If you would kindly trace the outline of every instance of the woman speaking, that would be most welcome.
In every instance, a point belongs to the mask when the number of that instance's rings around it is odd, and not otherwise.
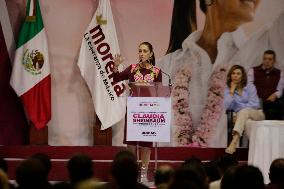
[[[115,55],[114,62],[114,81],[117,82],[124,80],[128,80],[130,82],[139,82],[143,83],[156,82],[162,82],[162,77],[160,69],[155,66],[155,58],[152,45],[148,42],[142,42],[139,46],[138,51],[139,59],[139,63],[128,66],[124,71],[120,72],[118,71],[118,67],[123,61],[120,55]],[[149,148],[153,146],[152,142],[144,142],[126,141],[126,127],[125,125],[124,134],[124,138],[123,143],[127,145],[128,149],[134,153],[137,145],[141,146],[141,163],[142,161],[141,170],[141,181],[146,183],[147,179],[147,171],[149,163],[151,150],[152,149]]]

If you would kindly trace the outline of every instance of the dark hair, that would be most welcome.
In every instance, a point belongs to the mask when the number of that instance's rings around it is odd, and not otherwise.
[[[134,188],[137,186],[138,182],[137,183],[138,175],[138,166],[135,155],[131,152],[127,150],[123,150],[119,152],[118,152],[115,157],[113,161],[111,169],[112,175],[119,187],[120,188]]]
[[[240,87],[243,88],[247,85],[247,75],[245,70],[244,67],[243,67],[239,65],[233,65],[230,69],[227,76],[227,85],[229,88],[231,83],[232,79],[231,81],[231,76],[234,70],[238,69],[241,70],[242,74],[242,78],[241,80]]]
[[[52,189],[73,189],[72,185],[66,182],[61,182],[53,184]]]
[[[81,154],[76,154],[69,160],[67,165],[70,179],[71,183],[73,183],[73,184],[83,180],[91,178],[93,175],[93,170],[92,161],[87,155]]]
[[[200,3],[200,8],[204,14],[205,13],[207,12],[207,6],[205,1],[207,0],[201,0],[199,1]],[[213,1],[214,0],[212,0],[212,1]]]
[[[221,175],[219,167],[217,166],[217,162],[216,160],[212,160],[212,161],[204,163],[204,167],[209,180],[209,183],[220,179],[221,177]]]
[[[234,189],[236,188],[235,183],[235,176],[236,172],[239,167],[237,166],[233,166],[229,168],[225,171],[223,176],[221,180],[220,187],[222,189]]]
[[[2,158],[0,158],[0,169],[2,169],[6,174],[8,171],[8,166],[6,161]]]
[[[175,0],[174,3],[172,15],[171,28],[170,39],[168,47],[166,54],[173,52],[182,47],[182,43],[187,37],[190,34],[196,29],[196,5],[195,0]]]
[[[208,178],[206,172],[206,171],[203,164],[200,159],[193,157],[190,158],[184,161],[183,165],[182,163],[182,168],[190,170],[194,172],[194,173],[203,184],[202,188],[207,189],[209,187]]]
[[[147,42],[143,42],[141,43],[140,43],[139,47],[142,45],[146,45],[149,49],[151,53],[152,51],[153,54],[150,58],[150,65],[151,63],[154,67],[155,65],[155,55],[153,49],[153,47],[151,43]]]
[[[37,159],[44,165],[46,177],[48,177],[48,175],[51,169],[51,162],[49,156],[46,154],[41,153],[37,153],[33,155],[32,154],[31,158],[36,159]]]
[[[181,166],[175,173],[174,178],[172,183],[170,184],[169,189],[189,189],[187,188],[194,189],[208,189],[208,187],[206,188],[204,188],[204,181],[197,175],[195,171],[188,168],[189,167],[185,167]]]
[[[217,165],[220,169],[222,173],[223,175],[225,171],[229,168],[233,166],[237,166],[238,165],[238,161],[234,155],[230,154],[226,154],[224,155],[217,160]]]
[[[154,181],[156,186],[160,184],[167,183],[168,183],[173,176],[174,174],[174,170],[170,166],[164,167],[166,166],[162,166],[158,168],[155,172]]]
[[[27,188],[32,189],[43,188],[46,183],[45,170],[45,169],[42,163],[37,159],[29,159],[25,160],[17,167],[16,172],[16,180],[19,186],[19,189],[25,189]]]
[[[278,158],[280,159],[276,159],[271,163],[269,171],[269,176],[271,183],[276,184],[284,184],[284,158]]]
[[[265,54],[269,54],[273,55],[275,61],[276,59],[276,55],[275,51],[271,50],[267,50],[263,53]]]
[[[236,188],[249,189],[265,189],[264,179],[262,174],[259,168],[249,165],[243,165],[238,167],[235,173],[235,184]]]

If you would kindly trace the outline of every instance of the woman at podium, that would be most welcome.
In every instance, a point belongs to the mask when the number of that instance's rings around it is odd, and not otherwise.
[[[127,80],[130,82],[146,83],[157,82],[162,82],[162,77],[161,72],[159,68],[155,66],[155,57],[152,45],[148,42],[142,42],[139,46],[138,50],[139,62],[135,64],[132,64],[125,69],[124,71],[120,72],[118,71],[118,67],[123,61],[120,55],[115,55],[114,62],[114,76],[113,78],[116,83],[123,80]],[[140,142],[138,143],[134,141],[126,141],[126,123],[125,125],[124,134],[124,139],[122,143],[127,144],[128,149],[135,154],[136,147],[137,143],[141,148],[141,163],[142,161],[141,170],[141,181],[144,177],[147,181],[147,171],[149,163],[151,150],[150,148],[154,144],[151,142]]]

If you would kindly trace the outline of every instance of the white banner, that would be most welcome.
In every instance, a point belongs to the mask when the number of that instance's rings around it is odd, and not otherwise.
[[[81,73],[87,84],[90,90],[95,108],[96,113],[102,124],[101,129],[107,129],[121,120],[125,117],[126,99],[124,94],[126,87],[125,82],[119,82],[117,83],[113,81],[113,71],[114,65],[113,58],[115,54],[119,54],[119,49],[117,37],[109,0],[100,0],[98,7],[83,37],[78,63]]]
[[[171,99],[163,97],[128,97],[127,104],[127,138],[126,136],[127,141],[139,141],[160,142],[170,142],[170,134],[171,112]]]

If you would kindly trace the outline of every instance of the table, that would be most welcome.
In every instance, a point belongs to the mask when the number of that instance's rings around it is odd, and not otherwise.
[[[269,120],[259,121],[251,121],[247,121],[246,132],[249,138],[249,146],[248,163],[257,167],[262,171],[264,177],[264,181],[266,184],[270,182],[269,177],[269,171],[270,165],[273,160],[277,158],[284,158],[284,121]]]

